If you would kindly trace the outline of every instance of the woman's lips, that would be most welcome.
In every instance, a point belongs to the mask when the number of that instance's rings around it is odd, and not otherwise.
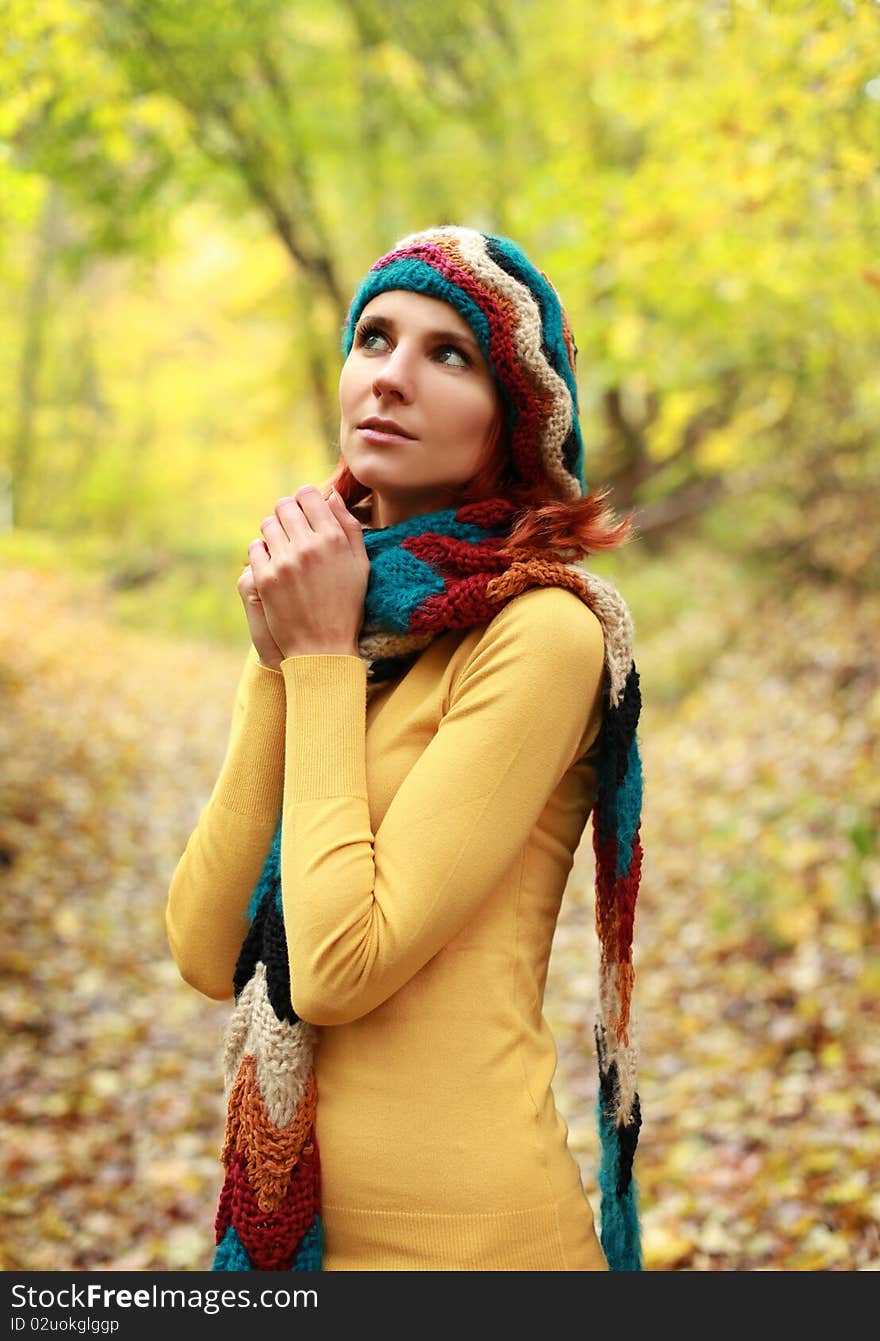
[[[410,436],[370,426],[360,426],[357,431],[368,441],[379,443],[403,443],[415,440]]]

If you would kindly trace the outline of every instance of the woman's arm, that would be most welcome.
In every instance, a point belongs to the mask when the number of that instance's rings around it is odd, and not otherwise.
[[[218,779],[172,877],[166,908],[166,927],[171,950],[183,978],[206,996],[220,1000],[233,996],[233,969],[248,927],[246,913],[250,897],[259,877],[280,816],[284,773],[285,689],[282,673],[263,667],[252,646],[240,678],[227,751]]]
[[[530,591],[513,600],[490,623],[459,678],[440,727],[399,788],[375,836],[371,831],[365,772],[365,665],[354,657],[326,655],[296,656],[281,662],[289,703],[282,840],[282,893],[289,954],[292,1004],[299,1015],[317,1025],[344,1023],[368,1013],[401,987],[466,924],[520,851],[554,788],[577,756],[588,726],[594,738],[600,723],[604,642],[597,617],[571,592],[549,588]]]

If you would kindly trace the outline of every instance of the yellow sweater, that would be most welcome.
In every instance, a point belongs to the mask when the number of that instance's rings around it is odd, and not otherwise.
[[[514,599],[488,624],[439,636],[400,680],[385,686],[366,703],[366,665],[355,655],[301,655],[283,661],[280,673],[263,668],[251,650],[240,681],[228,749],[218,781],[173,875],[167,907],[169,943],[184,980],[212,999],[229,999],[250,896],[259,877],[283,802],[282,884],[294,1010],[319,1027],[317,1132],[321,1161],[326,1270],[587,1270],[607,1267],[551,1086],[557,1051],[541,1010],[549,956],[562,893],[595,794],[595,745],[602,714],[603,633],[598,619],[578,597],[560,588],[534,588]]]

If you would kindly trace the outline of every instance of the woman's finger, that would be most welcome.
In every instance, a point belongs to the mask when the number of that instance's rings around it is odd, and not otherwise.
[[[328,506],[344,531],[354,554],[360,556],[366,556],[366,550],[361,523],[350,513],[341,497],[334,488],[331,492],[328,501]]]
[[[334,534],[338,529],[338,520],[334,515],[323,495],[317,487],[312,485],[306,485],[299,488],[295,496],[295,501],[311,529],[316,533]]]
[[[277,516],[273,513],[264,518],[260,524],[260,529],[263,535],[268,553],[270,557],[278,548],[281,543],[286,544],[288,540],[288,535]]]
[[[255,538],[248,546],[247,552],[249,561],[255,581],[268,565],[271,557],[264,538]]]
[[[299,504],[299,490],[296,497],[285,496],[277,501],[275,508],[275,513],[283,530],[290,541],[295,543],[309,538],[313,532],[313,528],[308,517]]]
[[[244,568],[237,582],[237,589],[243,601],[247,602],[260,603],[261,599],[258,592],[252,565],[248,563]]]

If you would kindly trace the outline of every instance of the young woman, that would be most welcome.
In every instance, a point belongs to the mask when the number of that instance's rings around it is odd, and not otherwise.
[[[241,678],[225,763],[173,876],[167,908],[169,942],[184,980],[212,999],[236,998],[225,1047],[228,1114],[215,1270],[590,1270],[640,1267],[632,1162],[640,1121],[629,1019],[632,925],[640,868],[639,692],[627,608],[611,584],[588,573],[576,560],[626,539],[629,520],[611,526],[602,495],[586,492],[570,329],[553,287],[514,243],[464,228],[441,227],[407,237],[371,268],[352,300],[344,335],[339,466],[327,486],[303,486],[263,520],[238,586],[253,644]],[[600,965],[599,1014],[602,1246],[551,1088],[557,1053],[541,1007],[553,933],[572,858],[593,810]]]

